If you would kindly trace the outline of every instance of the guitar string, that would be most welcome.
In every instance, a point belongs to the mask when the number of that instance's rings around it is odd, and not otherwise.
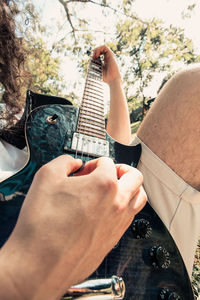
[[[92,85],[93,89],[92,90],[97,92],[98,93],[94,96],[94,92],[90,92],[89,95],[91,95],[94,97],[102,102],[103,98],[102,99],[96,98],[97,94],[100,93],[102,97],[103,95],[102,90],[102,85],[100,85],[98,86],[100,90],[97,90],[97,88],[94,84],[94,82],[98,84],[102,79],[102,65],[99,72],[98,73],[99,69],[97,71],[96,68],[91,69],[93,68],[90,66],[94,63],[93,62],[94,61],[90,60],[89,68],[87,76],[86,83],[84,91],[82,104],[80,108],[86,111],[87,118],[90,114],[91,117],[94,117],[94,114],[90,113],[89,112],[87,108],[89,106],[84,103],[86,99],[86,95],[88,92],[88,87],[89,89]],[[83,120],[82,111],[80,114],[80,117],[78,121],[78,130],[79,132],[81,127],[81,132],[87,134],[87,128]],[[97,137],[99,128],[101,132],[101,126],[98,125],[93,123],[94,125],[90,124],[92,123],[92,120],[91,123],[89,122],[88,127],[91,131],[91,133],[94,126],[94,131],[97,130]],[[78,145],[78,141],[77,139],[76,152],[76,156],[77,158],[77,154],[78,150],[77,151]],[[90,104],[91,100],[90,97],[89,99],[88,97],[87,99]],[[82,151],[81,155],[81,159],[83,156],[83,151]],[[93,81],[93,85],[88,81]],[[101,77],[97,75],[99,75],[99,73],[101,73]],[[89,153],[87,154],[88,158],[89,158]],[[83,144],[82,146],[82,150],[83,150]],[[93,73],[95,74],[93,77]],[[99,81],[96,80],[98,79]],[[96,130],[95,128],[96,126]]]
[[[102,99],[97,98],[98,93],[97,87],[94,84],[95,83],[99,83],[101,79],[97,76],[91,77],[89,73],[89,75],[86,81],[86,88],[90,88],[92,85],[93,89],[91,90],[96,91],[97,91],[97,93],[91,92],[90,91],[91,96],[95,98],[96,102],[98,99],[98,104],[100,99],[101,102],[103,100],[103,96]],[[108,262],[108,257],[106,256],[104,260],[104,277],[107,278]],[[105,122],[104,125],[104,139],[106,139],[105,126]],[[119,247],[119,251],[121,251],[121,243],[119,242],[120,243],[116,246]],[[87,114],[88,117],[88,112],[89,114],[87,107],[89,106],[86,106],[86,110]],[[91,100],[89,96],[87,99],[88,100],[89,100],[88,102],[92,101]],[[91,78],[93,82],[93,85],[89,82],[91,82]],[[87,91],[86,89],[84,97],[85,96],[86,96]],[[88,155],[88,159],[89,157],[89,150],[88,151],[87,149]],[[98,81],[97,82],[97,77],[100,80]],[[101,74],[102,72],[102,67],[101,69]],[[101,90],[102,88],[102,83],[101,85]],[[89,144],[88,145],[88,149],[89,149]],[[94,114],[91,115],[94,116]],[[96,90],[94,89],[96,88]]]
[[[83,98],[80,110],[80,113],[78,123],[78,131],[81,131],[81,133],[85,134],[89,133],[87,131],[86,125],[85,127],[82,115],[83,117],[83,111],[85,111],[86,112],[87,120],[89,115],[90,116],[95,118],[95,113],[88,110],[89,106],[94,107],[92,97],[95,98],[95,102],[101,104],[102,104],[103,97],[103,93],[101,93],[102,89],[102,84],[97,87],[95,84],[101,83],[102,79],[102,65],[100,66],[101,76],[101,78],[98,73],[99,72],[96,72],[96,76],[91,74],[92,62],[92,60],[90,60],[88,73],[87,75],[85,87],[83,95]],[[90,154],[90,152],[94,152],[94,156],[95,154],[95,149],[89,149],[89,145],[90,141],[87,141],[87,151],[86,160],[88,159],[89,160],[93,158]],[[105,265],[104,272],[104,276],[106,279],[107,275],[107,270],[108,262],[107,255],[104,261]],[[81,148],[81,158],[83,161],[84,155],[84,141],[85,140],[81,139],[82,143]],[[76,150],[76,156],[77,158],[78,149],[79,137],[79,135],[77,139]],[[104,140],[105,138],[105,122],[102,127],[104,128],[103,132]],[[96,126],[97,128],[97,136],[99,135],[98,130],[102,131],[100,126]],[[96,113],[101,116],[103,115],[101,110],[102,109],[98,110],[99,114],[98,113]],[[89,125],[88,127],[92,132],[92,127],[89,121]],[[85,103],[88,99],[89,105]],[[95,74],[95,67],[93,70]],[[90,93],[88,93],[89,88],[90,89]],[[104,102],[103,105],[104,107]]]

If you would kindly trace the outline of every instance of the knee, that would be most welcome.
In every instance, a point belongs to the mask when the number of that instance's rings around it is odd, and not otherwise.
[[[170,78],[161,91],[160,90],[159,96],[161,92],[162,93],[166,93],[175,100],[175,99],[180,101],[186,98],[189,100],[195,99],[200,97],[200,64],[194,64],[178,72]]]

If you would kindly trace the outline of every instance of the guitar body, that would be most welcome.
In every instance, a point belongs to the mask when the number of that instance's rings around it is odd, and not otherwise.
[[[125,299],[130,300],[144,300],[173,299],[190,300],[194,299],[190,281],[185,267],[180,254],[171,236],[159,218],[148,203],[143,210],[136,216],[133,222],[117,245],[108,255],[98,269],[91,277],[94,278],[106,278],[114,275],[121,276],[125,282],[126,290]],[[40,106],[32,110],[27,119],[25,129],[25,133],[27,145],[29,152],[29,159],[25,167],[17,173],[6,180],[0,183],[0,193],[1,197],[0,206],[0,243],[2,247],[11,233],[16,223],[20,209],[35,174],[40,167],[51,160],[60,155],[67,154],[83,159],[85,161],[92,159],[99,156],[90,153],[90,154],[72,149],[72,144],[73,136],[76,130],[79,113],[79,109],[70,105],[54,104]],[[141,145],[131,146],[127,146],[120,144],[113,140],[110,136],[106,135],[106,140],[109,146],[109,157],[113,158],[116,163],[125,163],[136,167],[140,157],[141,151]],[[56,122],[49,122],[49,116],[56,116]]]

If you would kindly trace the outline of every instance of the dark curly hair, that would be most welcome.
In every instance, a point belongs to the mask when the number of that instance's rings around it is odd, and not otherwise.
[[[22,39],[16,36],[16,31],[15,17],[18,13],[17,7],[15,1],[4,0],[0,0],[0,82],[3,88],[3,93],[1,101],[6,105],[6,113],[0,118],[6,120],[8,127],[14,123],[15,119],[15,115],[22,109],[24,101],[21,91],[24,84],[26,80],[26,73],[24,68],[25,58],[25,52],[22,43]]]

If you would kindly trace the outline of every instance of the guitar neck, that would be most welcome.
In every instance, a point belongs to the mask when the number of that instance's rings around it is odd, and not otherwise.
[[[85,86],[79,115],[77,128],[77,132],[96,137],[105,139],[106,135],[105,127],[104,112],[104,99],[103,95],[102,72],[102,63],[100,58],[93,60],[92,58],[90,61],[86,79],[86,83]]]

